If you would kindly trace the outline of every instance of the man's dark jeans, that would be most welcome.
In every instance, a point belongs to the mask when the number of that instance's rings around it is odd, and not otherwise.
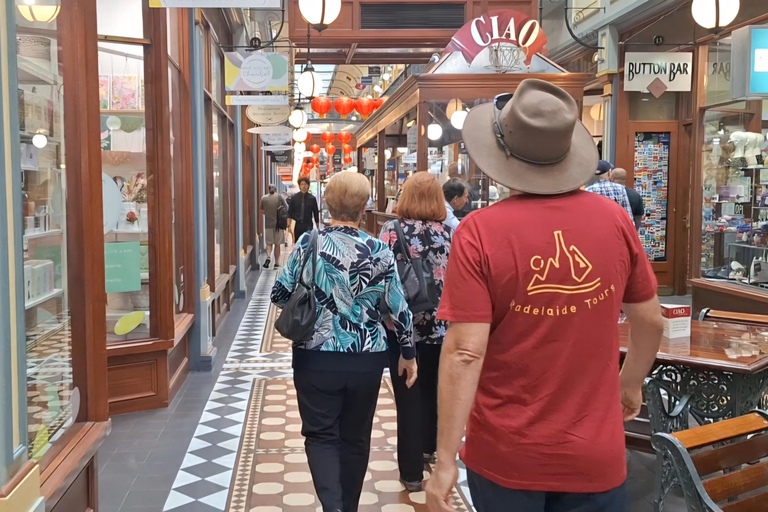
[[[468,480],[474,506],[478,512],[629,512],[629,507],[626,483],[612,490],[601,493],[567,493],[528,491],[511,489],[499,485],[468,469]]]

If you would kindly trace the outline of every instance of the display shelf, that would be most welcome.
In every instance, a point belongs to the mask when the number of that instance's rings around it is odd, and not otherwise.
[[[34,136],[38,134],[34,133],[31,133],[24,131],[20,132],[20,139],[23,141],[31,141]],[[50,136],[43,134],[47,137],[48,143],[59,144],[61,143],[61,139],[57,137]],[[59,170],[57,169],[42,169],[45,170]],[[27,168],[23,170],[28,170]],[[39,169],[34,169],[37,170]]]
[[[24,240],[40,238],[57,235],[60,235],[64,232],[60,229],[54,229],[52,230],[44,231],[44,232],[25,234],[23,236]]]
[[[25,310],[28,310],[48,300],[63,295],[63,289],[54,289],[53,291],[47,294],[25,303]]]

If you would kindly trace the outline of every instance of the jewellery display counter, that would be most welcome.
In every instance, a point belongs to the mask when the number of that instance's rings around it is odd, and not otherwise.
[[[720,104],[706,109],[703,114],[703,142],[700,155],[702,197],[699,252],[700,258],[699,272],[692,281],[695,311],[705,307],[750,313],[764,313],[768,305],[768,167],[765,161],[766,134],[768,127],[762,119],[766,104],[754,100]]]
[[[358,168],[366,172],[373,171],[373,187],[375,195],[375,209],[366,216],[368,232],[378,235],[383,224],[394,216],[396,198],[402,184],[413,172],[428,171],[436,175],[441,182],[447,181],[453,163],[458,171],[456,176],[469,184],[474,208],[480,208],[509,196],[509,190],[485,176],[466,153],[463,146],[460,129],[467,111],[478,104],[492,101],[497,94],[513,92],[521,81],[527,78],[536,78],[548,81],[565,89],[580,103],[582,99],[584,86],[591,77],[586,74],[568,73],[539,54],[533,56],[530,68],[522,65],[508,73],[496,73],[489,69],[487,50],[483,50],[470,66],[456,53],[447,54],[423,74],[409,76],[389,97],[381,108],[374,112],[361,126],[356,133],[358,148]]]

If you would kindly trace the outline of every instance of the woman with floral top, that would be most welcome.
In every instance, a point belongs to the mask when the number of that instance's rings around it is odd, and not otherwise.
[[[442,343],[446,330],[445,323],[436,319],[436,309],[414,314],[413,322],[413,341],[418,350],[419,375],[415,385],[409,389],[402,378],[396,376],[392,378],[398,413],[398,459],[401,481],[410,492],[419,492],[422,487],[424,463],[433,461],[437,436],[437,391],[438,369]],[[399,222],[406,239],[405,243],[411,258],[425,258],[431,265],[438,295],[442,295],[443,286],[451,243],[452,229],[442,223],[446,217],[443,191],[437,179],[428,172],[417,172],[404,183],[398,206],[398,220],[390,221],[383,226],[380,237],[393,251],[398,261],[404,260],[394,223]],[[390,363],[392,370],[396,369],[399,354],[395,330],[388,329],[390,344]]]
[[[412,339],[412,319],[397,272],[393,254],[384,243],[358,230],[357,226],[369,197],[370,184],[362,174],[343,172],[333,176],[326,188],[325,201],[332,218],[330,225],[318,234],[319,259],[310,245],[311,233],[302,235],[272,290],[272,301],[280,307],[287,303],[299,281],[312,285],[316,299],[317,319],[312,339],[293,343],[294,379],[307,457],[315,488],[324,512],[357,512],[369,458],[372,425],[384,368],[388,365],[387,338],[379,306],[382,299],[390,310],[386,316],[395,333],[393,337],[401,345],[397,372],[408,375],[406,381],[411,386],[416,379],[415,351]],[[311,262],[306,265],[301,277],[302,259],[308,250],[311,258],[318,258],[315,276]]]

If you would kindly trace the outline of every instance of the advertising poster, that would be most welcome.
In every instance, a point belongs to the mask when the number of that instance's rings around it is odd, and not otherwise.
[[[227,91],[284,91],[288,89],[288,75],[289,67],[287,57],[281,54],[257,52],[244,55],[239,52],[225,52],[225,86]]]

